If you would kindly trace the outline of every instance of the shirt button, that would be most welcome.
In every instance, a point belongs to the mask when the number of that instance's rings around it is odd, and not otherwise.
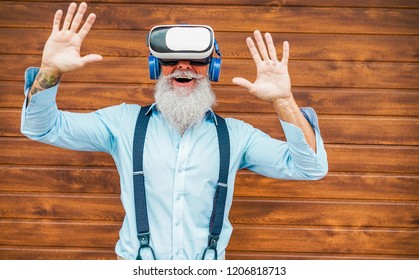
[[[182,173],[183,171],[184,170],[180,169],[179,168],[178,173]]]

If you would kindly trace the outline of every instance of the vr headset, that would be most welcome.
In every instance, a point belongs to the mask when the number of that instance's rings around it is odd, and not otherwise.
[[[219,81],[221,66],[221,55],[211,27],[203,25],[160,25],[152,28],[147,37],[147,45],[150,50],[149,60],[150,79],[158,79],[161,72],[161,65],[176,65],[180,59],[190,61],[192,65],[205,65],[209,64],[209,71],[208,76],[210,80],[215,82]],[[214,50],[218,57],[212,57]]]

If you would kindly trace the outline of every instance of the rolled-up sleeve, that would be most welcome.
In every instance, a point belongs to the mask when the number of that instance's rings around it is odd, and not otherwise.
[[[328,171],[328,167],[327,156],[322,137],[321,136],[317,116],[315,112],[312,108],[307,107],[300,109],[303,114],[311,126],[315,134],[316,144],[316,151],[315,153],[306,141],[302,130],[294,125],[280,120],[283,129],[286,137],[290,155],[292,156],[293,165],[302,172],[307,175],[308,179],[318,179],[324,177]]]
[[[272,138],[266,134],[256,129],[253,130],[249,139],[248,143],[241,167],[249,169],[265,176],[281,179],[298,180],[315,180],[323,178],[328,173],[328,167],[327,156],[322,137],[321,136],[316,113],[312,108],[301,108],[301,111],[310,124],[314,131],[316,139],[316,153],[308,144],[301,129],[294,125],[281,120],[280,121],[287,140],[286,142]]]
[[[31,139],[56,146],[75,150],[86,151],[102,151],[110,153],[113,149],[114,144],[112,131],[117,125],[111,123],[108,119],[116,119],[108,116],[118,112],[118,108],[114,107],[89,113],[75,113],[62,111],[57,108],[56,97],[58,89],[58,85],[47,89],[32,96],[28,104],[28,100],[27,96],[30,89],[39,70],[36,68],[29,68],[25,73],[25,86],[24,90],[25,96],[25,100],[22,107],[21,124],[21,133]]]
[[[58,88],[58,84],[52,87],[38,93],[31,98],[28,105],[28,93],[39,70],[38,68],[28,68],[25,73],[25,84],[24,88],[25,100],[22,107],[21,126],[21,133],[34,140],[36,140],[44,136],[51,128],[52,123],[56,120],[58,113],[58,109],[56,103],[56,96]]]

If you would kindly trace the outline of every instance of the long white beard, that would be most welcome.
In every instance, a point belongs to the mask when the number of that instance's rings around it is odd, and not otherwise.
[[[216,100],[214,92],[212,91],[210,83],[208,79],[191,72],[179,71],[175,71],[174,73],[168,76],[161,75],[157,82],[154,95],[157,106],[160,111],[171,125],[182,134],[185,132],[188,127],[196,123],[202,119],[207,111],[215,105]],[[173,88],[171,85],[171,78],[177,75],[187,76],[192,78],[196,78],[196,84],[194,89],[191,93],[189,88]]]

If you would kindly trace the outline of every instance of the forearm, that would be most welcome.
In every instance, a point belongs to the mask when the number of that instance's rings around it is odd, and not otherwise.
[[[302,130],[305,139],[309,146],[316,152],[316,141],[315,134],[311,126],[300,110],[292,95],[287,98],[281,98],[273,100],[272,103],[275,110],[281,120],[294,125]]]
[[[35,79],[29,91],[27,96],[28,100],[27,104],[29,104],[29,102],[32,96],[42,91],[57,85],[62,75],[61,73],[50,68],[46,67],[41,67],[35,78]]]
[[[56,98],[59,84],[53,86],[34,94],[29,102],[25,101],[22,106],[21,123],[21,133],[31,139],[44,143],[75,150],[92,151],[104,151],[110,153],[113,147],[114,142],[111,132],[112,120],[118,121],[121,107],[117,106],[89,113],[72,113],[59,110],[56,103]],[[34,68],[28,68],[25,73],[25,79],[24,90],[26,97],[33,86],[34,83],[40,69]],[[120,127],[120,123],[117,123],[116,127]],[[109,121],[105,125],[105,119]]]

